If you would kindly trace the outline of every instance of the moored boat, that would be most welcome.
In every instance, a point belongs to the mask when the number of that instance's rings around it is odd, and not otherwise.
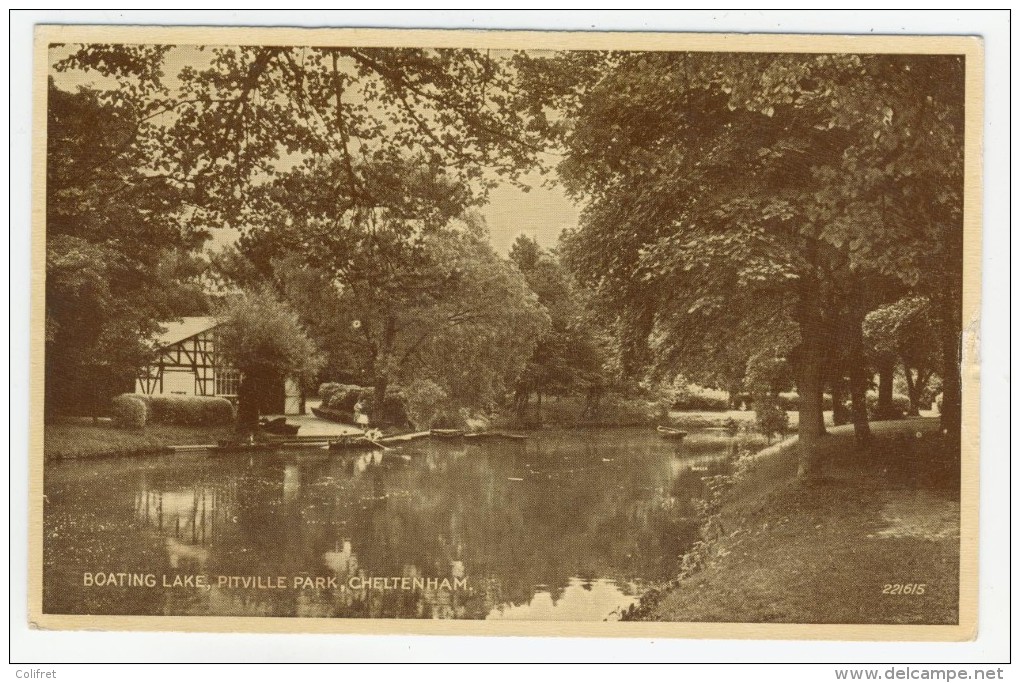
[[[431,436],[439,438],[450,439],[459,438],[463,438],[466,433],[464,430],[450,429],[432,429],[430,432]]]
[[[350,416],[340,411],[334,409],[319,407],[312,407],[311,412],[318,418],[342,424],[350,424],[351,420]]]
[[[285,416],[271,419],[263,418],[260,422],[260,426],[262,430],[269,434],[280,436],[296,436],[299,430],[300,426],[287,423]]]
[[[675,428],[661,425],[657,427],[657,432],[664,438],[677,440],[681,440],[687,436],[688,432]]]

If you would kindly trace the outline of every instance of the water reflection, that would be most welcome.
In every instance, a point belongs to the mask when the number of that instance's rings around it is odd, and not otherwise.
[[[593,432],[552,433],[521,443],[414,442],[402,449],[345,455],[320,450],[261,457],[192,457],[48,464],[46,475],[44,609],[53,613],[270,615],[274,616],[610,620],[636,601],[645,586],[675,573],[677,558],[695,538],[694,501],[703,495],[702,478],[725,468],[725,451],[692,456],[642,429]],[[200,574],[209,577],[209,589],[82,586],[84,572],[147,572],[159,575]],[[283,586],[258,585],[257,578],[283,577]]]

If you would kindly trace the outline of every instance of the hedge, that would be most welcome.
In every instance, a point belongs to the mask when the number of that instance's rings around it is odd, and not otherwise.
[[[222,397],[194,396],[148,396],[149,420],[154,423],[187,426],[219,426],[232,424],[235,417],[233,404],[227,399]]]
[[[696,411],[717,412],[726,411],[730,409],[728,394],[723,391],[697,388],[699,389],[689,389],[675,397],[672,403],[672,409],[679,411]]]
[[[141,429],[146,425],[148,411],[147,404],[143,396],[128,393],[116,396],[112,400],[112,417],[115,426],[122,428]]]
[[[187,426],[227,426],[233,423],[235,417],[233,404],[227,399],[222,397],[190,396],[154,396],[139,394],[123,394],[113,399],[113,410],[115,425],[137,428],[143,427],[148,423]]]

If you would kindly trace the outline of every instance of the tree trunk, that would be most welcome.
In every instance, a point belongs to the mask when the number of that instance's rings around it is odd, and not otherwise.
[[[542,424],[542,391],[538,390],[536,393],[537,398],[536,403],[536,425],[540,427]]]
[[[824,420],[822,398],[825,353],[824,322],[821,314],[819,285],[814,275],[806,275],[801,278],[798,322],[801,338],[799,354],[798,390],[800,395],[798,433],[799,460],[798,465],[798,478],[808,478],[814,474],[821,458],[820,447],[821,438],[824,433],[822,426]],[[809,247],[808,259],[813,255]]]
[[[258,388],[259,382],[251,373],[245,373],[238,387],[238,405],[235,429],[237,433],[246,435],[255,433],[258,429],[259,413],[259,408],[258,404],[259,396]]]
[[[863,288],[858,286],[853,308],[853,318],[850,320],[848,358],[850,366],[849,380],[852,404],[851,413],[854,426],[855,439],[858,446],[865,447],[872,438],[868,419],[867,392],[870,383],[869,372],[864,350],[863,322],[866,315]]]
[[[905,376],[910,404],[909,413],[910,416],[919,416],[919,405],[920,395],[922,388],[920,381],[921,373],[919,369],[916,381],[910,368],[904,362],[903,371]]]
[[[368,416],[373,425],[379,424],[381,416],[391,373],[390,363],[393,358],[393,352],[396,334],[396,319],[392,316],[388,316],[385,322],[380,348],[373,361],[373,370],[375,374],[375,381],[373,387],[372,413]]]
[[[800,454],[798,466],[798,477],[811,477],[816,468],[820,456],[819,449],[819,442],[823,433],[820,427],[823,419],[821,398],[822,370],[822,345],[814,332],[802,332],[802,338],[798,387],[800,393],[798,435]]]
[[[385,377],[376,379],[373,389],[373,396],[371,413],[369,416],[371,425],[378,425],[383,412],[384,403],[388,386],[388,381]]]
[[[959,331],[944,326],[942,333],[942,382],[943,394],[940,423],[943,431],[949,439],[949,443],[958,443],[960,435],[962,406],[961,389],[961,335]]]
[[[869,381],[868,369],[861,354],[857,353],[851,362],[850,377],[850,386],[852,406],[851,411],[854,428],[855,438],[858,445],[863,446],[869,444],[871,437],[870,426],[868,421],[867,392]]]
[[[819,434],[823,435],[827,433],[824,415],[824,380],[820,381],[817,393],[817,400],[819,405],[818,414],[818,424]]]
[[[893,401],[893,384],[895,369],[895,365],[893,361],[882,360],[878,367],[879,378],[878,399],[874,419],[879,420],[888,420],[897,417]]]
[[[583,418],[592,421],[596,420],[598,415],[602,391],[596,387],[590,387],[586,393],[586,397],[585,406],[583,414]]]
[[[837,376],[833,378],[831,387],[832,391],[833,413],[833,423],[838,426],[846,424],[850,422],[851,416],[845,405],[844,391],[844,381],[842,377]]]
[[[530,400],[530,390],[519,388],[515,393],[514,402],[517,424],[519,425],[523,424],[526,417],[526,412],[528,404]]]

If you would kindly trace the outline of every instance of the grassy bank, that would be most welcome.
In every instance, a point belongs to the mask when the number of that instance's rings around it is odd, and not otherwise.
[[[959,463],[945,452],[937,432],[937,420],[921,418],[874,424],[875,442],[866,450],[857,449],[850,427],[833,428],[825,440],[826,458],[819,476],[807,482],[796,479],[797,451],[795,439],[766,449],[745,463],[745,472],[724,495],[716,520],[706,532],[708,543],[693,572],[668,587],[648,595],[632,618],[667,621],[724,622],[946,624],[958,621],[959,515]],[[895,585],[915,585],[910,594],[892,594]],[[923,595],[915,592],[918,584],[925,585]]]
[[[211,444],[231,437],[233,433],[230,427],[191,427],[164,425],[149,425],[140,429],[126,429],[115,427],[109,423],[92,424],[70,421],[59,421],[46,424],[44,430],[44,452],[46,460],[80,458],[149,455],[165,452],[172,445]]]

